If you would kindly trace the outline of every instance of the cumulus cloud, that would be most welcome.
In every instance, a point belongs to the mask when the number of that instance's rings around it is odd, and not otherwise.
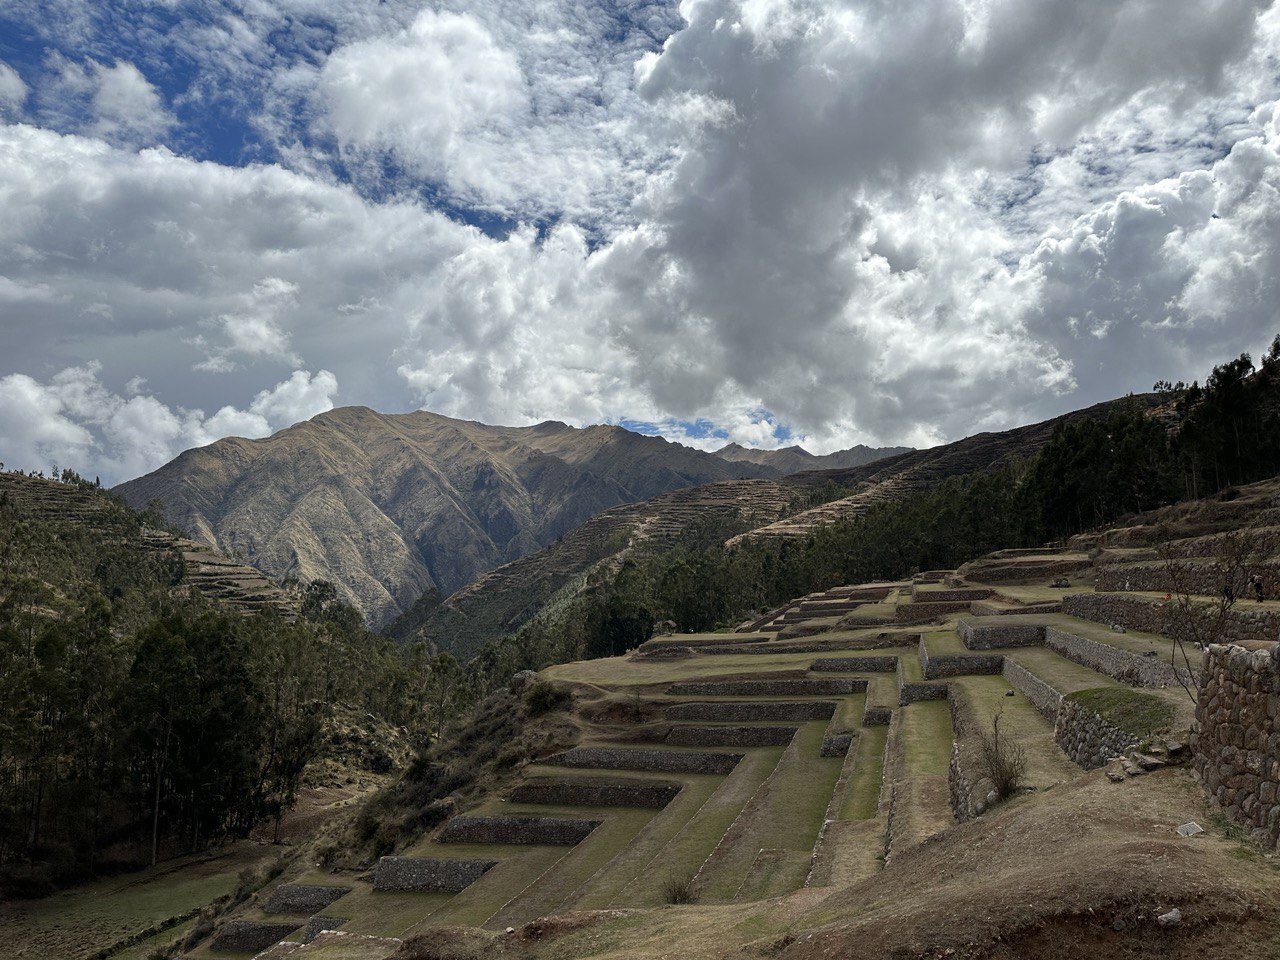
[[[228,405],[207,418],[202,410],[168,406],[131,381],[124,396],[112,392],[100,381],[101,365],[90,363],[62,370],[44,384],[22,373],[0,377],[0,454],[10,466],[47,470],[54,466],[72,468],[110,484],[155,469],[189,447],[202,446],[228,434],[256,438],[332,408],[338,382],[331,372],[295,371],[289,379],[259,393],[244,411]]]
[[[258,435],[334,396],[395,411],[416,405],[495,423],[637,421],[696,445],[804,443],[818,453],[861,442],[927,444],[1036,419],[1168,379],[1203,376],[1205,362],[1268,342],[1280,270],[1276,119],[1279,16],[1265,0],[1048,2],[723,0],[581,6],[572,0],[327,5],[322,18],[308,0],[237,6],[186,24],[158,42],[135,23],[136,58],[103,45],[97,15],[74,0],[59,0],[60,22],[39,26],[64,47],[30,99],[36,126],[0,126],[0,301],[5,307],[5,389],[56,414],[15,446],[105,454],[124,475],[178,444],[233,431]],[[211,102],[241,118],[277,163],[231,167],[183,157],[166,100],[183,115]],[[81,370],[90,356],[104,364],[93,379],[129,385],[109,403],[35,371]],[[155,91],[157,51],[178,51],[197,67],[187,92]],[[495,214],[516,224],[488,235],[470,226]],[[59,83],[75,109],[54,110]]]
[[[53,76],[39,91],[44,118],[65,129],[73,129],[114,143],[127,144],[155,143],[174,124],[174,118],[166,108],[158,91],[133,63],[118,62],[109,66],[90,58],[77,62],[56,54],[49,63]]]

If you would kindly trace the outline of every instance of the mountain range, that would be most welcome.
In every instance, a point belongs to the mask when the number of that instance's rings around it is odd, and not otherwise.
[[[820,458],[796,446],[774,451],[747,450],[733,443],[714,454],[612,426],[572,427],[553,420],[529,427],[491,426],[430,413],[382,414],[361,406],[333,409],[264,439],[229,438],[184,453],[156,471],[116,488],[136,508],[158,500],[168,520],[197,539],[247,562],[274,579],[330,580],[375,628],[387,624],[424,595],[448,596],[491,570],[545,548],[599,513],[682,489],[725,481],[776,478],[797,470],[842,467],[901,452],[903,448],[877,450],[862,446]]]

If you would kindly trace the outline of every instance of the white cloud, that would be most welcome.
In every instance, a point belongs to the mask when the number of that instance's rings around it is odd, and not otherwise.
[[[165,106],[158,91],[134,64],[122,61],[109,66],[90,58],[77,62],[56,54],[49,64],[55,76],[39,90],[43,115],[65,129],[73,129],[118,144],[148,144],[158,141],[175,121]]]
[[[0,60],[0,120],[11,118],[16,118],[21,115],[28,93],[27,87],[16,70],[6,63]]]
[[[338,382],[331,372],[295,371],[289,379],[259,393],[244,411],[228,405],[209,418],[199,409],[172,408],[153,396],[139,393],[140,386],[132,381],[126,388],[127,397],[112,392],[100,381],[101,366],[93,363],[65,369],[43,384],[21,373],[0,377],[0,451],[9,466],[44,470],[55,464],[113,483],[155,469],[188,447],[201,446],[227,435],[259,437],[332,408]]]
[[[79,137],[18,125],[0,127],[0,302],[5,303],[6,374],[77,368],[97,356],[111,384],[142,377],[92,435],[123,472],[178,444],[229,432],[259,433],[328,403],[340,381],[345,400],[393,410],[419,403],[458,416],[508,423],[642,420],[685,442],[718,446],[684,424],[704,419],[740,442],[771,446],[788,430],[817,453],[860,442],[926,444],[1059,412],[1170,378],[1202,376],[1208,362],[1269,341],[1279,273],[1275,113],[1280,16],[1261,0],[1160,4],[1150,0],[866,2],[853,6],[820,0],[685,0],[680,24],[670,4],[580,5],[570,0],[368,4],[350,0],[325,6],[323,26],[310,0],[287,0],[223,11],[166,40],[199,67],[182,112],[214,100],[242,105],[283,163],[232,168],[135,147],[105,105],[134,103],[147,116],[146,79],[99,50],[56,62],[82,113],[59,118],[45,88],[30,115]],[[93,394],[30,377],[7,388],[29,398],[36,387],[72,429]],[[485,211],[528,221],[498,240],[435,211],[421,196],[438,197],[473,220]],[[67,36],[93,35],[93,19],[66,8]],[[44,430],[75,450],[84,440],[55,419]],[[216,410],[192,427],[185,410]]]

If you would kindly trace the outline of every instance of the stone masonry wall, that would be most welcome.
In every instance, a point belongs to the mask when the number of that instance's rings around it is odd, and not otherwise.
[[[1280,838],[1280,646],[1253,652],[1235,646],[1211,645],[1205,653],[1201,685],[1191,743],[1195,769],[1213,803],[1230,820],[1247,830],[1251,839],[1269,849],[1275,849]]]
[[[222,951],[248,953],[257,953],[279,942],[299,927],[299,923],[272,923],[244,920],[232,920],[224,925],[214,938],[210,948],[216,951]]]
[[[373,878],[373,890],[378,891],[441,892],[456,893],[471,885],[499,861],[493,860],[465,859],[434,859],[387,856],[380,858],[375,868]]]
[[[513,789],[510,797],[513,802],[562,806],[664,808],[679,792],[682,784],[639,780],[623,782],[566,779],[561,777],[535,777],[518,785]]]
[[[1038,645],[1044,642],[1044,624],[1030,623],[983,623],[963,618],[957,625],[957,631],[965,647],[971,650],[980,650],[997,648]]]
[[[1139,746],[1139,740],[1068,698],[1062,698],[1054,733],[1055,740],[1073,762],[1087,769],[1094,769],[1106,765],[1113,757],[1122,756]]]
[[[1003,668],[1003,676],[1013,687],[1023,693],[1031,704],[1048,720],[1052,723],[1056,722],[1062,698],[1062,694],[1028,670],[1006,657]]]
[[[753,747],[784,745],[791,742],[798,728],[793,726],[674,726],[669,730],[665,742],[672,745],[687,746],[708,746]]]
[[[1173,666],[1165,659],[1154,657],[1143,657],[1100,642],[1081,637],[1053,627],[1046,627],[1044,644],[1068,659],[1128,684],[1156,688],[1172,686],[1178,683]],[[1182,673],[1185,682],[1191,682],[1190,674],[1184,669]]]
[[[668,720],[728,722],[777,721],[800,721],[830,719],[835,712],[836,704],[830,701],[797,701],[793,702],[715,702],[674,704],[666,708],[665,715]]]
[[[1156,633],[1177,638],[1177,631],[1170,625],[1168,611],[1171,602],[1122,593],[1114,594],[1084,594],[1071,596],[1064,600],[1063,609],[1065,613],[1102,624],[1120,624],[1128,629]],[[1225,644],[1250,642],[1261,643],[1275,642],[1280,635],[1280,612],[1255,608],[1242,598],[1227,613],[1221,642]],[[1192,639],[1183,635],[1184,640]]]
[[[867,680],[854,678],[823,678],[819,679],[750,680],[738,681],[694,681],[677,683],[668,688],[667,693],[674,696],[734,696],[743,697],[766,696],[819,696],[842,695],[865,692],[868,684]]]
[[[604,769],[688,773],[729,774],[742,758],[742,754],[694,752],[656,749],[635,749],[600,747],[579,747],[542,759],[543,764],[575,768]]]
[[[809,670],[819,672],[894,672],[897,668],[897,656],[867,656],[865,657],[833,657],[817,659],[810,664]]]
[[[309,915],[318,913],[351,891],[352,887],[294,884],[281,884],[273,890],[263,905],[264,912],[272,914],[286,914]]]
[[[440,843],[525,844],[573,846],[582,841],[601,823],[597,820],[520,815],[508,816],[462,816],[451,818],[438,838]]]

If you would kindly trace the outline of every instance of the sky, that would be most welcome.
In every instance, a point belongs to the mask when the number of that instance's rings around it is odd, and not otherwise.
[[[70,467],[113,484],[154,469],[185,449],[229,435],[260,437],[339,405],[361,404],[392,413],[420,408],[489,423],[618,423],[700,447],[802,444],[818,454],[859,444],[925,446],[1038,420],[1168,380],[1203,378],[1212,365],[1249,350],[1256,358],[1280,330],[1280,11],[1262,0],[452,0],[0,0],[0,459],[10,468]]]

